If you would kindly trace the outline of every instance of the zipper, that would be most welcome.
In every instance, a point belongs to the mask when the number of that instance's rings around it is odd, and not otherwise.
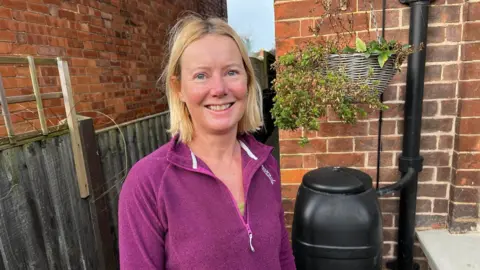
[[[193,172],[205,174],[212,177],[213,178],[221,184],[227,191],[230,196],[232,202],[235,209],[236,209],[237,215],[239,217],[243,224],[247,232],[249,240],[249,246],[251,251],[255,253],[255,250],[253,246],[253,233],[248,223],[249,217],[247,202],[248,194],[248,188],[245,195],[245,205],[244,205],[246,216],[246,221],[242,216],[234,198],[233,195],[226,185],[219,179],[213,174],[207,170],[201,167],[196,170],[184,166],[180,166],[185,169]]]

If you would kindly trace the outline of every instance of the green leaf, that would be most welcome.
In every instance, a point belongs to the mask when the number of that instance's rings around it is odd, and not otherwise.
[[[366,49],[366,44],[359,38],[357,36],[356,41],[356,50],[359,52],[365,52],[367,48]]]
[[[381,68],[383,68],[383,67],[385,63],[388,59],[389,58],[388,56],[388,52],[382,52],[378,57],[378,62]]]
[[[371,54],[367,52],[365,53],[364,54],[365,58],[369,58],[371,55]]]
[[[355,49],[350,47],[348,45],[343,49],[343,53],[354,53],[355,51]]]

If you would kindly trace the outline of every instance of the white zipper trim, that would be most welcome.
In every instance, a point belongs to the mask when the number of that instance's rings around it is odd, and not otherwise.
[[[249,157],[255,160],[259,160],[258,159],[251,151],[246,144],[239,140],[240,145],[242,149],[246,152]]]
[[[192,164],[192,168],[195,169],[199,168],[198,167],[197,159],[196,158],[192,150],[191,152]]]

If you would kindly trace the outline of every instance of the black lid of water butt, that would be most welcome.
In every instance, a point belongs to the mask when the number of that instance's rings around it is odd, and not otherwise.
[[[358,194],[372,188],[372,180],[369,175],[361,171],[354,169],[342,167],[324,167],[322,168],[316,169],[309,172],[303,177],[303,184],[307,187],[316,191],[334,194]]]

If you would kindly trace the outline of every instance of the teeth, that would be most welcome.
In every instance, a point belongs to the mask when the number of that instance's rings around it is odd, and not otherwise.
[[[210,105],[206,107],[209,109],[215,111],[220,111],[228,109],[233,104],[227,104],[223,105]]]

